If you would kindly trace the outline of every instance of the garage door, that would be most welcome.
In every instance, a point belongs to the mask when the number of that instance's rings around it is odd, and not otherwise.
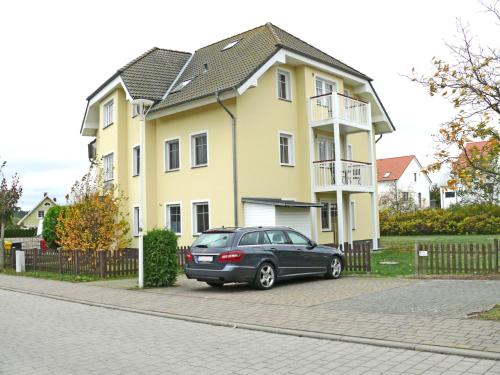
[[[287,226],[293,228],[298,231],[311,238],[311,221],[310,208],[283,207],[276,207],[276,225],[280,226]]]

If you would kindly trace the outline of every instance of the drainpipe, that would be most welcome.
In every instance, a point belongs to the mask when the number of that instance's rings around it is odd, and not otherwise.
[[[375,143],[379,143],[377,142],[380,141],[382,139],[383,135],[384,134],[380,134],[380,135],[375,141]]]
[[[236,133],[236,118],[232,112],[221,102],[218,91],[215,94],[216,99],[219,104],[230,117],[232,125],[232,160],[233,184],[233,195],[234,217],[234,224],[237,228],[238,224],[238,191],[237,168],[237,156]]]

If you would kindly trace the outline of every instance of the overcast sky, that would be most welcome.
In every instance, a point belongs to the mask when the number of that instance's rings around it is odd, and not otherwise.
[[[423,164],[429,162],[433,147],[431,136],[450,115],[451,107],[441,99],[430,98],[424,90],[402,76],[415,67],[424,72],[430,70],[430,61],[433,56],[448,56],[443,42],[453,40],[456,17],[469,21],[475,33],[483,39],[494,39],[492,19],[483,13],[480,4],[474,0],[364,1],[339,1],[335,0],[306,2],[284,1],[206,1],[200,2],[142,1],[26,1],[18,0],[3,3],[0,15],[0,105],[3,110],[0,122],[0,160],[8,160],[8,175],[16,171],[20,174],[24,188],[21,206],[29,210],[46,192],[62,201],[74,181],[84,173],[88,165],[86,144],[92,139],[79,134],[87,96],[119,68],[153,46],[191,52],[198,48],[270,21],[284,29],[370,76],[397,129],[395,133],[384,136],[377,146],[377,157],[383,157],[416,154]]]

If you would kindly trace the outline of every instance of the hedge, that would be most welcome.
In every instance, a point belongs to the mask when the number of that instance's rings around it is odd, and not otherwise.
[[[56,232],[56,228],[60,214],[66,208],[63,206],[52,206],[46,213],[44,218],[42,235],[50,249],[56,249],[58,246],[58,240]]]
[[[492,205],[472,205],[468,206],[455,206],[446,210],[438,209],[428,209],[411,212],[401,213],[385,210],[380,210],[380,229],[381,235],[414,235],[437,234],[500,234],[500,206]]]
[[[144,282],[145,286],[159,287],[162,286],[170,286],[174,284],[177,278],[179,268],[177,256],[177,236],[171,231],[163,229],[153,229],[144,236]]]
[[[29,237],[35,237],[37,233],[37,228],[6,228],[5,231],[5,238],[10,238]]]

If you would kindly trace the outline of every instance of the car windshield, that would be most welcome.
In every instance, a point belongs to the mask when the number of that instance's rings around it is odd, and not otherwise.
[[[215,233],[207,233],[201,234],[193,244],[192,247],[206,248],[229,247],[231,243],[235,233],[229,232],[217,232]]]

